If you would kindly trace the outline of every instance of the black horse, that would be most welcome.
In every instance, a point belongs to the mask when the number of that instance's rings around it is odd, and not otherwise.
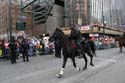
[[[120,50],[121,53],[122,51],[122,47],[125,47],[125,37],[123,36],[119,37],[115,37],[115,41],[118,41],[119,46]]]
[[[92,55],[95,56],[96,56],[96,47],[94,43],[94,41],[89,38],[87,38],[83,40],[82,39],[81,44],[83,48],[83,51],[84,49],[86,54],[87,52],[89,56],[90,55],[90,51]]]
[[[50,42],[54,41],[56,39],[60,39],[62,44],[63,52],[62,51],[63,55],[63,62],[62,67],[59,74],[56,75],[59,77],[59,78],[63,76],[64,72],[64,69],[68,58],[70,58],[72,60],[74,68],[75,67],[79,72],[80,70],[80,68],[76,66],[75,59],[76,55],[77,57],[77,52],[75,48],[74,49],[72,42],[71,44],[71,40],[69,40],[69,38],[64,34],[62,30],[58,29],[56,29],[52,36],[51,36],[49,40],[50,40]],[[89,55],[91,59],[90,65],[93,66],[94,66],[93,61],[93,56],[89,50],[88,52],[86,48],[86,50],[82,49],[81,48],[81,52],[79,53],[81,53],[83,58],[84,58],[85,62],[85,67],[84,65],[83,70],[87,69],[87,58],[85,54],[86,51],[88,55]]]

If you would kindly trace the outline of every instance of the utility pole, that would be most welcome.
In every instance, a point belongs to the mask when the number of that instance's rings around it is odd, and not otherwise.
[[[22,16],[20,16],[21,24],[21,31],[23,28],[23,8],[22,10],[23,5],[23,1],[21,0],[21,5],[20,9],[21,7],[20,11],[20,15]]]
[[[105,23],[104,12],[103,3],[104,5],[103,0],[102,1],[102,17],[103,29],[103,37],[105,37]]]
[[[8,10],[9,12],[8,11],[9,17],[9,38],[11,41],[12,33],[12,24],[11,11],[11,7],[12,3],[11,5],[11,0],[9,0],[8,4],[9,3],[8,9],[10,10]]]
[[[33,30],[34,26],[34,13],[32,13],[32,27],[31,25],[32,29],[31,32],[32,30],[32,37],[34,34]],[[32,12],[34,12],[34,5],[32,3]]]

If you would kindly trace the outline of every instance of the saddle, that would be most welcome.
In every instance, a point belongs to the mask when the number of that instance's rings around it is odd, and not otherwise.
[[[81,54],[80,56],[81,49],[80,49],[75,41],[76,40],[71,40],[72,47],[75,49],[76,49],[76,57],[78,58],[82,58]]]
[[[71,43],[73,48],[77,48],[77,44],[76,44],[75,40],[71,40]]]

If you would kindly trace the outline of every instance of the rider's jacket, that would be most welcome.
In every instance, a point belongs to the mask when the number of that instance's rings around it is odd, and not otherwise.
[[[81,33],[79,29],[75,28],[73,29],[72,30],[70,36],[71,39],[76,40],[80,39],[81,37]]]

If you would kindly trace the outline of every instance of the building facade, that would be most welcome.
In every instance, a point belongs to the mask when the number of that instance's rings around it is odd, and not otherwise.
[[[62,0],[38,0],[32,4],[34,9],[32,10],[34,11],[32,11],[34,15],[33,16],[33,20],[32,18],[33,22],[33,28],[32,26],[33,32],[32,30],[34,36],[38,35],[36,36],[43,34],[45,34],[49,32],[49,33],[53,33],[55,29],[55,28],[60,27],[64,27],[64,17],[63,19],[64,13],[64,3],[63,5],[64,1]],[[40,12],[41,14],[41,15],[39,14]],[[50,14],[52,15],[49,15]]]
[[[124,16],[125,10],[124,12],[124,7],[123,7],[125,3],[125,1],[123,0],[65,0],[65,15],[70,17],[66,19],[66,21],[67,25],[72,23],[77,24],[82,26],[86,25],[97,24],[102,25],[106,20],[106,26],[113,29],[122,30],[121,25],[123,22],[121,21],[123,21],[122,17]]]
[[[106,25],[111,28],[113,28],[119,30],[121,29],[121,20],[122,16],[121,16],[123,11],[121,9],[121,5],[119,4],[123,1],[119,0],[121,1],[113,0],[104,0],[106,1],[102,0],[92,0],[91,5],[93,6],[91,7],[92,9],[91,13],[92,11],[92,18],[91,19],[92,23],[104,24],[102,23],[105,21],[108,23]]]
[[[25,29],[26,34],[29,33],[27,34],[31,36],[32,34],[32,30],[33,32],[32,27],[32,14],[30,13],[24,13],[24,11],[21,17],[21,4],[20,0],[19,1],[17,0],[0,0],[0,32],[1,38],[8,38],[9,40],[10,36],[14,36],[16,37],[21,30],[17,30],[16,27],[17,29],[17,23],[16,25],[17,21],[19,23],[21,22],[21,18],[23,18],[22,22],[23,21],[27,22],[26,23],[26,31]],[[32,9],[29,7],[26,9],[30,11]],[[20,27],[21,29],[21,26]]]
[[[14,36],[16,32],[16,25],[15,27],[16,23],[16,20],[20,19],[19,18],[19,11],[18,13],[19,9],[18,11],[19,7],[17,3],[16,5],[17,1],[18,0],[14,0],[10,3],[12,4],[10,4],[9,0],[0,0],[0,33],[1,37],[9,37],[10,31],[12,30]]]
[[[89,3],[88,5],[89,1],[87,0],[65,0],[65,15],[68,17],[65,19],[66,23],[65,21],[66,25],[67,26],[71,26],[69,25],[74,24],[85,25],[89,23],[89,8],[88,10]]]
[[[64,6],[63,2],[65,1],[61,0],[39,0],[41,1],[37,0],[40,2],[38,3],[42,2],[41,6],[45,7],[43,6],[45,5],[44,2],[49,3],[50,3],[51,8],[50,9],[49,14],[53,14],[51,15],[46,15],[47,17],[46,21],[44,22],[46,23],[37,24],[36,22],[38,21],[34,21],[34,26],[35,24],[34,29],[35,27],[35,32],[37,32],[39,34],[44,34],[48,33],[48,32],[52,34],[54,32],[55,28],[60,27],[64,27],[64,17],[63,19],[64,13]],[[41,20],[43,20],[42,18]]]

